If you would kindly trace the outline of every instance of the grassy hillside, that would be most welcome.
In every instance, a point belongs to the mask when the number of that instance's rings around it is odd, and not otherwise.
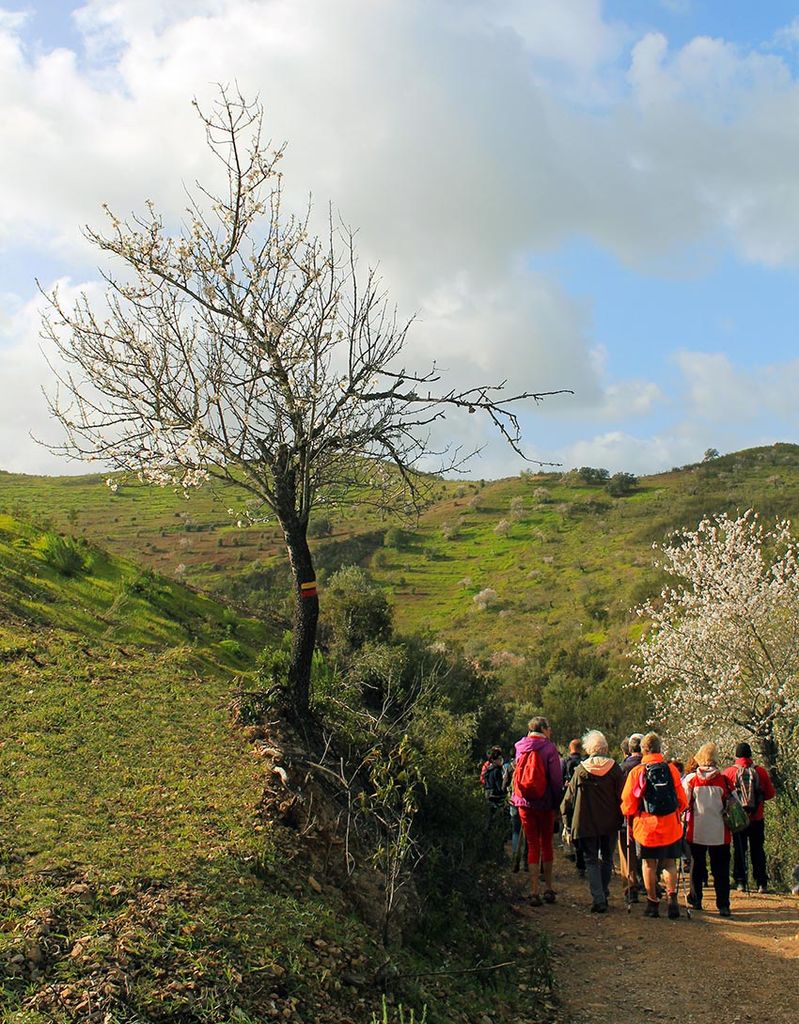
[[[334,816],[301,773],[285,788],[264,751],[280,741],[280,728],[249,730],[234,725],[230,705],[240,689],[258,689],[257,653],[276,638],[263,626],[205,597],[88,544],[76,543],[78,562],[67,576],[54,565],[48,531],[0,514],[0,1020],[14,1024],[65,1024],[76,1020],[121,1024],[251,1024],[274,1018],[298,1022],[370,1021],[380,1006],[380,970],[387,960],[379,930],[362,905],[382,902],[365,862],[349,884],[341,884],[343,857],[329,831],[299,826],[295,808],[305,791],[315,820]],[[429,969],[429,944],[392,952],[392,972],[408,975],[393,988],[430,1005],[430,1021],[468,1020],[470,1005],[488,1006],[495,994],[433,978],[422,990],[413,979]],[[503,944],[513,939],[507,927],[487,944],[462,939],[464,948],[437,951],[455,970],[478,954],[508,960]],[[539,959],[530,958],[525,999],[531,999],[547,981]]]
[[[582,645],[613,662],[615,671],[622,671],[622,656],[642,628],[629,610],[661,585],[652,564],[652,545],[677,528],[694,526],[703,515],[754,507],[764,516],[793,515],[799,507],[799,446],[782,444],[730,454],[709,462],[642,479],[632,495],[613,499],[603,486],[585,484],[576,473],[529,474],[489,483],[440,481],[432,504],[414,530],[399,530],[388,521],[357,509],[336,519],[332,535],[313,542],[323,575],[353,561],[367,566],[394,596],[397,624],[405,630],[427,629],[464,645],[470,654],[496,666],[505,677],[542,645]],[[226,509],[242,507],[243,494],[200,491],[187,500],[182,495],[126,482],[113,494],[100,477],[48,478],[0,474],[0,509],[17,510],[78,533],[138,559],[157,570],[211,590],[222,588],[263,611],[281,609],[286,595],[286,563],[279,531],[268,525],[238,528]],[[496,593],[483,607],[473,599],[488,589]]]

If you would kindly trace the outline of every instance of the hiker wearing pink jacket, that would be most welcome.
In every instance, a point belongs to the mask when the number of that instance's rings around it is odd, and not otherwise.
[[[555,745],[551,740],[551,729],[547,719],[537,715],[528,722],[528,734],[515,744],[516,764],[511,802],[517,807],[528,845],[528,861],[530,865],[531,903],[535,906],[555,902],[556,895],[552,885],[553,855],[553,834],[556,810],[559,806],[562,792],[562,769],[560,756]],[[543,900],[540,892],[539,863],[543,865],[544,876]]]

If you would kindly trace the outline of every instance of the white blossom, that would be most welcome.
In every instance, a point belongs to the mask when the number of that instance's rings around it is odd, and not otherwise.
[[[798,760],[793,726],[799,711],[799,550],[788,521],[778,521],[768,530],[751,509],[733,520],[725,514],[704,518],[697,528],[660,547],[660,567],[676,581],[663,589],[658,599],[645,603],[635,611],[650,622],[637,649],[636,679],[651,696],[655,720],[674,741],[692,745],[711,737],[729,748],[738,740],[752,738],[765,758]]]

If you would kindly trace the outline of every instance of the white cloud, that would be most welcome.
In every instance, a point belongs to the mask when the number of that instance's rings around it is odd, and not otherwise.
[[[422,362],[432,355],[460,381],[508,377],[515,388],[575,388],[575,399],[546,405],[538,415],[559,422],[578,415],[623,428],[585,443],[656,456],[658,441],[633,439],[628,419],[654,415],[667,401],[655,381],[613,378],[595,358],[590,306],[528,268],[530,255],[576,237],[587,237],[635,267],[646,268],[687,247],[728,241],[743,258],[774,266],[799,262],[799,137],[785,129],[799,118],[799,91],[786,63],[775,55],[742,50],[721,39],[700,37],[677,49],[657,32],[636,40],[624,24],[609,22],[599,1],[463,0],[336,0],[89,0],[76,15],[87,53],[42,52],[24,42],[25,22],[5,14],[0,20],[0,245],[4,258],[22,241],[70,260],[83,277],[94,260],[77,231],[86,220],[97,224],[101,201],[125,214],[150,196],[174,216],[186,203],[182,185],[210,172],[190,98],[210,99],[216,82],[234,82],[266,103],[272,136],[290,143],[285,167],[290,199],[299,204],[311,188],[323,209],[330,198],[357,229],[364,259],[380,260],[386,285],[405,313],[420,312],[409,349]],[[2,391],[22,408],[23,382],[36,379],[17,325],[5,349]],[[680,365],[690,379],[690,408],[714,409],[712,368],[685,354]],[[735,370],[727,388],[752,415],[771,399],[765,387],[746,395]],[[1,443],[0,460],[20,457],[14,444]],[[664,451],[684,444],[666,438]]]
[[[663,471],[677,465],[683,465],[701,458],[701,450],[697,446],[697,440],[692,437],[684,437],[668,433],[658,436],[637,436],[621,431],[611,431],[573,444],[564,449],[560,459],[565,467],[595,466],[605,468],[612,472],[630,472],[640,475]]]
[[[53,374],[47,360],[54,366],[58,365],[57,355],[40,339],[41,316],[47,304],[41,294],[23,304],[16,296],[6,295],[3,303],[5,312],[0,321],[0,381],[2,385],[2,412],[0,416],[0,468],[15,472],[65,474],[90,472],[86,464],[54,455],[45,445],[57,445],[63,441],[63,433],[51,416],[42,389],[44,384],[50,397],[56,393]],[[69,307],[83,292],[94,302],[100,297],[101,289],[97,282],[87,282],[74,285],[66,280],[51,283],[48,290],[58,285],[60,299]]]
[[[783,422],[783,429],[794,432],[799,424],[799,407],[795,398],[799,392],[799,359],[777,364],[769,364],[748,368],[734,364],[726,353],[684,352],[676,354],[676,362],[683,375],[688,414],[693,418],[724,424],[733,419],[738,424],[752,423],[769,419]]]

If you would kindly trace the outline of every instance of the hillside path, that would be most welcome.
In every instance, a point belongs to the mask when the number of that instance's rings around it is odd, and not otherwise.
[[[591,914],[587,882],[578,878],[574,865],[556,852],[555,874],[556,904],[534,908],[521,903],[517,909],[520,919],[545,930],[551,939],[559,1010],[556,1019],[572,1023],[615,1024],[626,1019],[679,1024],[743,1024],[747,1023],[794,1024],[799,1018],[799,899],[791,896],[732,893],[732,918],[718,917],[710,890],[704,902],[711,907],[686,918],[681,892],[681,919],[643,919],[643,905],[634,905],[627,914],[618,874],[612,879],[610,909],[606,915]],[[527,875],[522,872],[512,877],[519,896],[527,892]]]

